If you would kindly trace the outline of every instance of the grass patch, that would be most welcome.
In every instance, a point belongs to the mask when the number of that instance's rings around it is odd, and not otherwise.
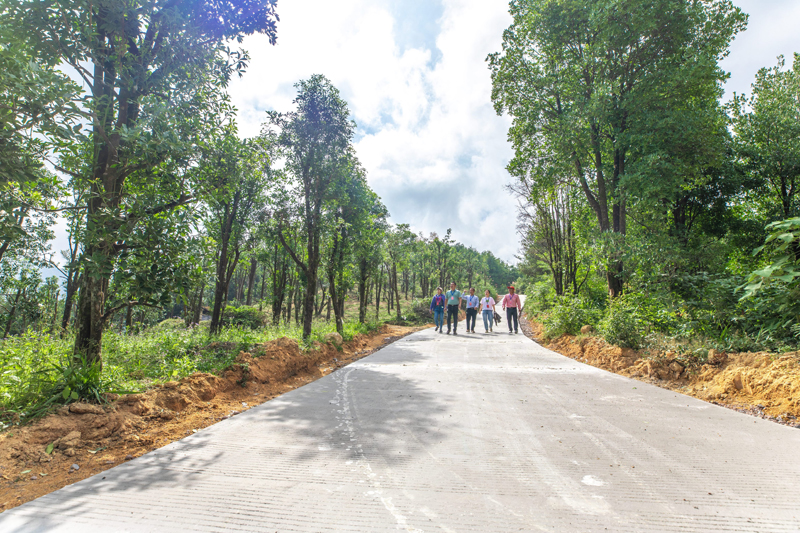
[[[231,364],[240,351],[251,351],[255,346],[283,337],[295,338],[306,351],[317,342],[323,344],[325,335],[336,331],[334,322],[315,321],[311,336],[303,342],[301,327],[294,324],[253,328],[250,324],[225,328],[216,336],[209,335],[207,322],[187,329],[180,320],[171,319],[131,336],[111,329],[103,337],[103,368],[77,372],[71,363],[74,339],[70,336],[63,339],[57,336],[31,332],[0,341],[0,424],[6,426],[43,415],[55,406],[80,399],[98,401],[105,392],[139,392],[161,383],[182,378],[196,372],[220,373]],[[381,327],[384,321],[361,324],[356,320],[347,320],[342,328],[345,342],[360,334],[367,334]]]

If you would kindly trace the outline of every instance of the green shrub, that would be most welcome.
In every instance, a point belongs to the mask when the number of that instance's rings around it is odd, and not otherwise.
[[[430,299],[414,299],[404,308],[401,319],[393,318],[386,321],[387,324],[402,325],[420,325],[428,323],[433,320],[432,316],[429,311]]]
[[[363,324],[356,321],[351,322],[345,322],[343,329],[343,338],[345,342],[351,340],[358,334],[366,335],[378,329],[383,325],[379,322],[367,322]]]
[[[180,379],[195,372],[217,373],[228,367],[241,351],[253,351],[255,346],[283,337],[295,338],[306,350],[316,342],[323,342],[325,335],[336,330],[333,322],[315,321],[311,336],[306,341],[302,341],[302,328],[294,324],[254,329],[243,326],[226,327],[213,337],[203,325],[187,328],[177,324],[173,319],[135,334],[127,334],[110,328],[104,335],[102,351],[103,361],[102,372],[93,365],[71,366],[74,339],[28,331],[21,335],[0,340],[0,430],[4,424],[16,423],[47,413],[52,407],[78,399],[101,401],[105,393],[126,391],[137,392],[161,382]],[[367,334],[382,327],[382,322],[359,323],[355,320],[344,322],[343,337],[346,342],[359,334]],[[246,308],[244,314],[253,312]]]
[[[230,306],[225,309],[222,323],[224,327],[229,327],[236,326],[253,330],[262,328],[266,326],[268,322],[268,317],[266,313],[258,310],[258,308],[250,306],[244,306],[238,307]]]
[[[153,326],[152,326],[151,330],[167,330],[186,329],[186,325],[184,320],[179,318],[170,318],[164,320]]]
[[[536,313],[546,311],[556,305],[558,301],[551,281],[539,282],[527,286],[528,291],[524,293],[527,297],[525,306],[529,308]]]
[[[624,347],[637,349],[643,346],[647,330],[646,323],[636,306],[622,296],[612,301],[607,310],[606,315],[599,324],[599,330],[608,343]]]
[[[601,310],[594,306],[592,303],[580,298],[572,297],[563,297],[557,300],[557,303],[543,319],[544,331],[545,338],[549,339],[556,338],[565,334],[577,335],[580,331],[581,327],[586,324],[595,324],[601,315]]]

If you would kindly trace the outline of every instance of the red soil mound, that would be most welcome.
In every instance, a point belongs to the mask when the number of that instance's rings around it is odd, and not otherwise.
[[[707,363],[701,364],[669,351],[650,353],[609,345],[601,337],[565,335],[551,341],[546,347],[561,354],[602,369],[651,383],[702,399],[762,416],[790,425],[800,426],[797,419],[800,415],[800,351],[778,355],[764,352],[727,354],[710,350]],[[541,324],[529,323],[527,332],[534,338],[541,338]]]

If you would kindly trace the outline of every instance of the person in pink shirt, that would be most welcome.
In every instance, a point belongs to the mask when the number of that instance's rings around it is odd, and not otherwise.
[[[515,294],[515,287],[511,285],[507,287],[509,291],[508,295],[505,295],[501,302],[502,307],[506,312],[509,330],[509,333],[518,334],[518,321],[522,308],[521,300],[517,294]],[[512,329],[512,318],[513,320],[513,332]]]

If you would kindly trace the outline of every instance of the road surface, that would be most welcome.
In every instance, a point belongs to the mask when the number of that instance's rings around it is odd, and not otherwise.
[[[800,532],[800,430],[774,424],[584,365],[544,349],[521,334],[439,335],[430,329],[405,338],[330,375],[184,439],[0,515],[0,532],[34,531],[217,531],[312,532],[325,531],[508,532],[531,531],[582,532]]]

